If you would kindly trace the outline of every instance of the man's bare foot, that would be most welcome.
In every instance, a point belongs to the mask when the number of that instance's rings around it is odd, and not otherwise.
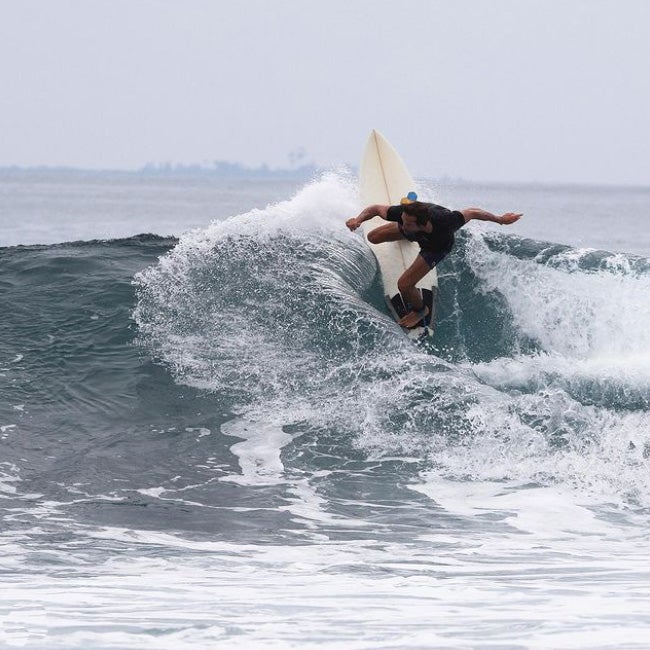
[[[414,310],[410,311],[401,319],[398,322],[399,325],[406,328],[411,328],[416,326],[421,321],[429,314],[429,308],[425,306],[420,310],[416,311]]]

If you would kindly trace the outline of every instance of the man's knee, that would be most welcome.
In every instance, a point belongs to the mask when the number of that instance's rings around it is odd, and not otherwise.
[[[377,244],[392,241],[396,241],[403,238],[403,236],[399,230],[397,224],[393,223],[380,226],[370,231],[367,236],[368,241],[373,244]]]
[[[407,279],[403,278],[405,277],[400,277],[398,280],[398,289],[400,293],[407,291],[410,289],[414,288],[415,284]]]
[[[367,238],[370,243],[375,244],[383,243],[386,239],[385,234],[381,228],[376,228],[368,233]]]

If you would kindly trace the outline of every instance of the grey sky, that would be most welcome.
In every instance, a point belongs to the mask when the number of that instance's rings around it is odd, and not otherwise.
[[[639,0],[217,0],[0,0],[0,165],[66,165],[86,167],[138,168],[147,162],[205,162],[220,159],[255,165],[288,166],[290,152],[304,146],[309,159],[321,165],[357,163],[370,128],[378,128],[400,151],[414,174],[433,177],[447,175],[476,180],[592,182],[650,185],[650,2]]]

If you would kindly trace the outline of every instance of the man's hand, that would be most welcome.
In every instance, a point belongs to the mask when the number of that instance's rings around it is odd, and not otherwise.
[[[502,225],[509,225],[514,223],[519,220],[523,213],[515,213],[509,212],[511,213],[506,213],[502,215],[499,219],[499,223]]]
[[[352,231],[353,231],[359,228],[361,224],[358,219],[359,218],[351,218],[346,221],[346,226]]]
[[[362,223],[376,216],[380,217],[383,219],[387,219],[387,213],[389,206],[387,205],[370,205],[363,210],[357,217],[348,219],[346,222],[346,226],[352,231],[358,229]]]

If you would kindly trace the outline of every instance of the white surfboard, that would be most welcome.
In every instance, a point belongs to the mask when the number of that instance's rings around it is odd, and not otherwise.
[[[364,207],[371,204],[396,205],[410,192],[416,190],[415,184],[408,170],[398,153],[381,134],[373,130],[368,139],[362,159],[359,175],[361,199]],[[379,244],[369,244],[378,262],[383,283],[386,302],[393,317],[398,320],[407,313],[406,307],[397,287],[398,279],[419,254],[420,248],[417,243],[406,240],[395,242],[387,242]],[[429,308],[429,316],[416,327],[406,330],[410,338],[419,338],[424,335],[432,335],[435,312],[435,302],[437,291],[437,274],[434,267],[416,286],[421,290],[424,302]],[[388,223],[379,216],[362,223],[362,228],[366,236],[372,229]]]

